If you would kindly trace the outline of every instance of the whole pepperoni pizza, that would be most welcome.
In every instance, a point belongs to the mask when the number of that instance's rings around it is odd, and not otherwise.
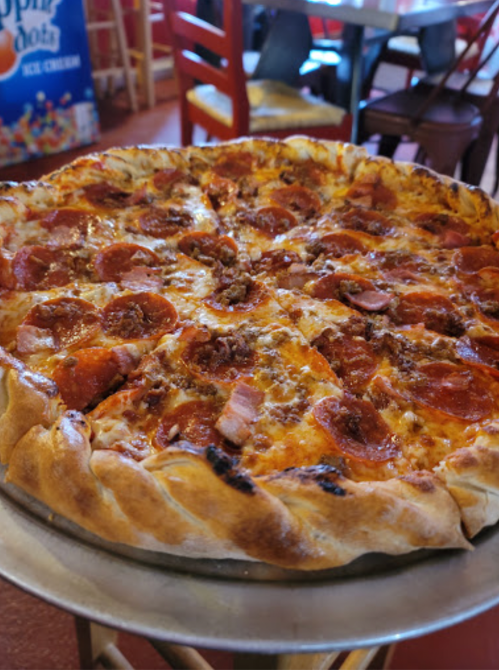
[[[148,147],[120,149],[82,158],[37,183],[0,184],[0,454],[7,480],[48,505],[55,512],[109,541],[191,557],[248,559],[305,570],[335,567],[371,552],[402,554],[418,548],[471,548],[470,538],[499,519],[499,208],[484,193],[415,166],[370,157],[359,147],[294,138],[281,142],[262,139],[178,150]]]

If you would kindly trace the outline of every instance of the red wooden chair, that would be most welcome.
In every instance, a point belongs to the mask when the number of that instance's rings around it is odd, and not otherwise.
[[[182,145],[192,144],[193,125],[197,124],[206,129],[209,135],[225,140],[248,135],[264,135],[276,137],[285,137],[291,134],[302,134],[325,139],[344,140],[350,137],[351,118],[343,109],[277,81],[247,81],[243,70],[242,47],[242,9],[240,0],[224,0],[223,29],[219,29],[191,14],[178,9],[176,0],[163,0],[165,11],[169,24],[179,90],[181,115]],[[221,57],[220,68],[211,65],[194,51],[197,44]]]
[[[489,119],[485,116],[489,106],[494,107],[497,96],[497,87],[493,84],[479,109],[466,93],[468,87],[464,86],[457,90],[447,87],[447,83],[455,76],[472,47],[489,30],[499,11],[499,0],[496,0],[480,24],[468,46],[445,75],[433,86],[428,83],[420,84],[409,89],[405,89],[368,102],[362,112],[361,124],[364,140],[376,134],[382,135],[379,152],[385,155],[392,155],[401,137],[406,136],[419,145],[417,160],[428,164],[436,171],[453,176],[458,163],[472,149],[473,145],[482,135],[482,131]]]

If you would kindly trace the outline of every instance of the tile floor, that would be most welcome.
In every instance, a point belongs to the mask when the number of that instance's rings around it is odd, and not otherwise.
[[[78,657],[72,616],[29,595],[0,579],[0,670],[71,670],[78,667]],[[494,670],[499,668],[499,606],[481,615],[446,630],[397,644],[390,668],[400,670]],[[101,103],[102,137],[100,143],[92,147],[38,160],[27,164],[0,169],[0,180],[18,180],[35,179],[80,155],[92,150],[104,150],[112,146],[145,143],[179,145],[179,119],[173,84],[167,81],[159,84],[158,96],[161,102],[153,110],[143,111],[137,116],[129,115],[125,104],[118,101]],[[134,667],[141,670],[158,670],[169,667],[144,639],[120,633],[119,646]],[[232,669],[232,657],[229,653],[210,651],[202,652],[218,670]],[[487,190],[493,182],[493,169],[491,160],[482,185]],[[412,147],[406,146],[401,149],[400,158],[411,159]],[[195,139],[201,142],[204,138],[201,132]]]

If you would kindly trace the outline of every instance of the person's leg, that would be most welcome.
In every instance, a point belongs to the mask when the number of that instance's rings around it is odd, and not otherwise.
[[[450,21],[429,26],[420,30],[418,37],[421,53],[421,59],[423,68],[429,75],[446,71],[452,64],[455,58],[455,44],[457,33],[457,27],[455,19]]]
[[[298,79],[300,67],[308,57],[312,43],[312,37],[308,17],[301,13],[279,10],[276,14],[262,48],[260,59],[252,78],[258,80],[267,79],[281,81],[290,85],[294,85]]]

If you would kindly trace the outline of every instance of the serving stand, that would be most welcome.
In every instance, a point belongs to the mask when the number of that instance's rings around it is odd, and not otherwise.
[[[129,632],[164,644],[209,648],[251,654],[299,654],[321,654],[343,650],[364,650],[356,656],[365,662],[367,650],[429,633],[470,618],[499,603],[499,527],[484,530],[474,541],[474,551],[449,550],[430,552],[419,551],[404,557],[369,555],[343,568],[313,572],[291,571],[249,562],[188,559],[110,544],[76,527],[14,487],[4,484],[0,485],[0,575],[18,587],[75,615],[80,626],[80,642],[90,635],[89,620],[107,628]],[[173,667],[199,667],[184,664]]]

